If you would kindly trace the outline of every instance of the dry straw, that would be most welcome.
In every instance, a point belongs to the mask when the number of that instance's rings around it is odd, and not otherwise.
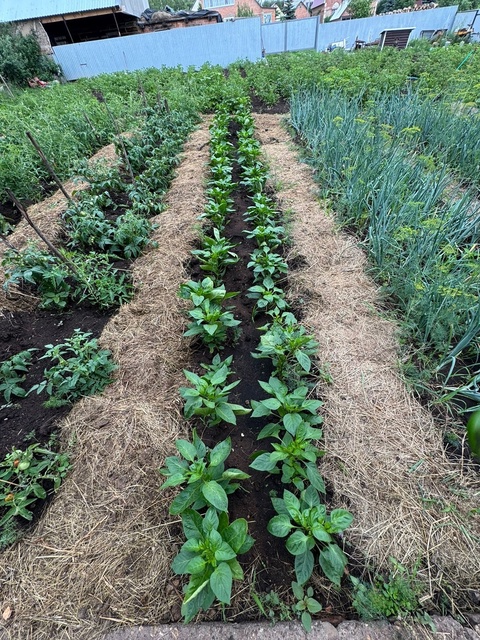
[[[303,304],[303,322],[311,328],[320,344],[320,360],[329,366],[334,383],[317,387],[318,396],[325,401],[325,447],[327,454],[321,463],[321,470],[333,489],[335,506],[345,506],[353,512],[356,521],[346,535],[358,555],[378,569],[388,570],[390,555],[410,569],[421,561],[420,579],[424,582],[427,608],[434,593],[443,592],[455,611],[456,604],[468,602],[468,591],[480,590],[480,518],[472,516],[480,501],[479,475],[465,465],[446,460],[440,434],[431,416],[408,392],[399,375],[396,325],[382,318],[377,307],[378,291],[365,274],[366,258],[352,238],[336,229],[334,220],[319,203],[310,168],[298,162],[298,154],[288,142],[278,116],[260,115],[256,118],[258,131],[283,210],[292,209],[291,235],[293,242],[292,257],[303,256],[306,266],[290,275],[291,296]]]
[[[179,520],[168,515],[169,495],[160,494],[158,468],[174,450],[174,439],[185,434],[177,390],[181,382],[181,371],[188,355],[187,344],[181,339],[184,321],[176,294],[180,283],[185,278],[184,265],[193,237],[194,222],[202,210],[205,169],[208,158],[208,122],[186,144],[184,157],[168,196],[169,209],[153,221],[160,225],[153,236],[159,245],[135,262],[134,275],[137,292],[134,301],[123,307],[107,325],[101,337],[101,343],[112,350],[119,367],[117,379],[101,397],[86,398],[75,406],[62,428],[62,442],[74,451],[73,468],[62,488],[33,532],[1,557],[0,565],[1,605],[13,609],[14,614],[5,628],[7,637],[22,639],[83,638],[94,639],[116,624],[151,623],[178,617],[182,586],[171,580],[170,564],[180,540]],[[44,212],[37,210],[45,228],[52,230],[50,199]]]

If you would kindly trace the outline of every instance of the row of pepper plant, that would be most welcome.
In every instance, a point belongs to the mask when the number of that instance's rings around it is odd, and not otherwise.
[[[88,188],[77,192],[62,216],[63,245],[56,255],[32,242],[22,250],[6,249],[2,263],[5,270],[5,289],[10,293],[14,287],[27,288],[40,299],[39,307],[60,313],[69,307],[86,302],[107,313],[131,299],[134,291],[129,272],[114,265],[120,260],[128,264],[152,244],[150,236],[155,226],[149,218],[164,209],[162,198],[172,177],[177,157],[186,136],[193,124],[192,119],[178,113],[145,108],[143,128],[131,137],[116,142],[124,156],[123,161],[110,166],[99,164],[91,166],[86,162],[79,177],[88,183]],[[6,404],[19,403],[31,393],[46,395],[45,408],[72,404],[77,398],[100,393],[111,380],[116,367],[109,350],[101,348],[91,334],[77,329],[63,344],[47,345],[43,351],[31,349],[15,354],[0,364],[0,391]],[[46,498],[49,492],[57,490],[68,469],[68,454],[53,452],[54,441],[46,447],[35,443],[23,450],[15,448],[0,464],[0,534],[20,518],[31,520],[35,503]],[[43,380],[31,386],[27,385],[29,369],[36,360],[45,360],[49,365],[44,369]]]
[[[253,418],[271,416],[273,421],[260,431],[257,438],[271,440],[273,451],[257,452],[250,467],[272,474],[280,474],[285,487],[282,498],[271,499],[278,515],[271,519],[267,529],[275,536],[287,537],[286,548],[295,558],[296,581],[292,582],[297,612],[306,628],[310,628],[312,615],[322,608],[313,597],[313,588],[306,586],[314,567],[316,549],[320,566],[329,579],[339,585],[347,562],[346,556],[334,540],[334,535],[343,532],[353,519],[346,510],[337,509],[328,514],[322,499],[326,489],[316,464],[322,453],[315,444],[323,435],[317,425],[323,421],[317,412],[322,403],[309,397],[315,371],[313,359],[319,345],[297,321],[288,304],[282,286],[288,267],[279,251],[285,240],[285,231],[274,203],[265,193],[267,172],[260,158],[260,146],[254,135],[254,124],[247,101],[236,101],[235,109],[228,103],[217,111],[211,130],[210,180],[207,190],[207,203],[201,218],[209,224],[201,249],[193,250],[202,270],[210,275],[199,282],[190,281],[180,286],[180,296],[191,301],[193,308],[187,312],[191,320],[185,335],[199,338],[214,356],[210,364],[203,364],[204,375],[183,371],[192,386],[180,388],[186,419],[199,415],[206,427],[224,423],[235,424],[237,414],[246,414],[249,410],[228,402],[228,394],[240,381],[226,384],[232,365],[232,357],[222,361],[218,352],[238,323],[225,302],[236,294],[225,290],[222,278],[227,267],[238,260],[232,245],[222,234],[228,214],[233,213],[232,144],[229,140],[228,125],[232,119],[239,125],[237,160],[242,169],[242,184],[247,188],[251,202],[245,217],[250,229],[245,231],[248,238],[254,238],[258,246],[251,255],[248,267],[253,270],[254,284],[246,293],[254,302],[253,315],[261,314],[270,320],[263,328],[261,343],[252,357],[272,359],[274,373],[268,382],[259,382],[268,397],[261,401],[251,401]],[[172,501],[170,513],[181,514],[186,541],[172,565],[174,573],[190,575],[181,612],[188,623],[200,609],[207,609],[216,599],[225,604],[230,604],[232,579],[242,579],[236,556],[254,544],[247,534],[246,522],[240,519],[228,526],[228,497],[238,486],[237,481],[247,477],[243,471],[223,468],[231,447],[229,438],[209,450],[193,430],[193,441],[177,440],[176,445],[180,455],[168,458],[161,473],[167,477],[161,488],[188,484]],[[224,532],[234,525],[241,533],[236,547]],[[229,564],[229,553],[235,562],[235,571]],[[206,536],[206,526],[213,536]]]

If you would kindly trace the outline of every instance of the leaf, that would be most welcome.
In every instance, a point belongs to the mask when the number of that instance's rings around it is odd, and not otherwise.
[[[304,611],[301,616],[301,622],[306,632],[309,633],[311,630],[311,625],[312,621],[310,613],[308,611]]]
[[[196,575],[201,574],[205,571],[206,566],[206,562],[200,555],[196,555],[186,564],[184,573]]]
[[[181,575],[186,573],[186,568],[188,564],[196,555],[194,552],[187,551],[182,548],[174,559],[172,563],[172,568],[173,572],[177,575]]]
[[[296,496],[288,490],[284,490],[283,499],[286,507],[290,515],[295,520],[300,510],[300,502]]]
[[[283,423],[285,428],[291,435],[295,435],[296,431],[298,427],[302,422],[302,417],[297,413],[286,413],[283,418]]]
[[[261,471],[272,471],[275,467],[275,462],[272,462],[270,456],[272,455],[269,453],[264,453],[259,456],[255,458],[255,460],[250,464],[250,468],[255,469]]]
[[[285,515],[277,515],[272,518],[268,523],[267,530],[273,535],[277,537],[284,537],[288,535],[292,529],[293,525],[290,521],[289,517]]]
[[[235,559],[237,554],[236,553],[227,542],[223,541],[220,548],[215,551],[215,559],[219,562],[224,562]]]
[[[330,517],[330,524],[329,531],[333,533],[337,533],[343,531],[351,525],[353,521],[353,515],[349,511],[342,509],[336,509],[331,512]]]
[[[294,595],[297,600],[302,600],[304,597],[304,591],[302,586],[298,583],[294,581],[292,581],[291,585]]]
[[[191,462],[195,461],[196,455],[196,450],[194,445],[188,441],[183,439],[179,439],[175,441],[176,448],[182,456],[187,460]]]
[[[347,558],[343,551],[335,544],[330,544],[321,551],[319,558],[320,566],[327,577],[335,584],[339,586],[347,563]]]
[[[211,450],[210,455],[210,466],[216,467],[217,466],[226,460],[231,451],[231,440],[229,436],[228,438],[223,441],[219,443]]]
[[[216,406],[216,414],[220,419],[229,424],[236,424],[236,417],[232,409],[228,403],[222,403]]]
[[[228,511],[228,499],[224,489],[215,481],[211,480],[212,481],[207,482],[201,487],[201,491],[206,501],[213,506],[219,511]]]
[[[186,509],[197,500],[200,495],[200,487],[197,485],[189,485],[177,495],[170,505],[169,513],[173,515],[177,515],[182,513]]]
[[[313,571],[314,563],[314,557],[312,551],[308,550],[303,554],[295,556],[295,572],[298,583],[301,585],[305,584],[309,579]]]
[[[185,535],[187,539],[194,538],[198,539],[202,537],[203,533],[202,518],[200,514],[194,510],[188,509],[182,513],[182,520],[183,530]]]
[[[219,601],[226,604],[230,604],[231,591],[232,585],[232,572],[229,566],[226,562],[221,562],[210,577],[210,586],[213,592]]]
[[[317,468],[315,464],[310,463],[306,465],[306,471],[307,477],[313,487],[318,491],[323,494],[327,493],[326,492],[325,486],[323,478]]]
[[[311,485],[309,485],[302,495],[302,499],[307,503],[309,507],[318,506],[321,504],[320,497],[317,490]]]
[[[230,524],[223,532],[223,537],[224,539],[237,554],[244,543],[248,532],[248,525],[246,520],[241,517]]]
[[[307,607],[309,612],[314,614],[320,612],[322,609],[322,605],[312,597],[308,597],[307,600]]]
[[[311,368],[311,361],[308,355],[304,352],[300,350],[297,350],[295,354],[297,360],[300,365],[305,372],[309,373]]]
[[[296,556],[304,554],[307,550],[311,549],[314,545],[313,539],[302,531],[297,530],[286,540],[286,548],[291,554]]]

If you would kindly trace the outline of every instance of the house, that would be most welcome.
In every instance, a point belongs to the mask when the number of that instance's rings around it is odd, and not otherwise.
[[[121,4],[114,0],[29,0],[0,0],[0,23],[5,22],[14,23],[19,31],[25,35],[33,31],[37,36],[43,53],[51,53],[51,46],[89,41],[138,33],[137,20],[145,9],[149,7],[149,0],[122,0]]]
[[[275,21],[275,8],[262,7],[260,3],[256,0],[196,0],[191,11],[197,11],[200,9],[205,9],[214,10],[219,13],[224,21],[232,20],[239,17],[252,17],[256,16],[261,17],[262,23],[267,24]]]

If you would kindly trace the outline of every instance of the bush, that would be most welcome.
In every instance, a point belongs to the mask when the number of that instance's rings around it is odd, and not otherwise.
[[[0,74],[4,77],[6,81],[19,85],[23,85],[27,83],[28,79],[38,76],[45,80],[51,80],[58,72],[58,68],[56,64],[47,57],[41,53],[40,47],[37,38],[33,33],[27,36],[21,34],[16,32],[11,24],[0,25]]]

